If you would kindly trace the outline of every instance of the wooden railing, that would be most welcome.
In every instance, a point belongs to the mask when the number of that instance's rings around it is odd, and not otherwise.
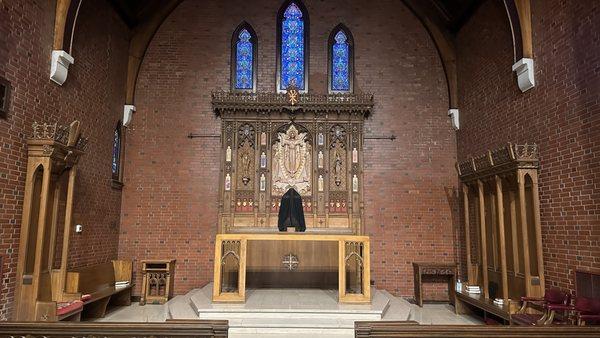
[[[506,337],[527,338],[553,338],[557,337],[568,338],[600,337],[600,327],[587,326],[548,326],[542,327],[508,326],[466,325],[420,325],[414,322],[374,321],[375,322],[363,321],[357,321],[355,324],[355,338],[390,337],[433,338],[442,338],[465,337],[478,338],[497,337],[502,338]]]
[[[29,338],[40,337],[56,338],[58,337],[71,338],[94,337],[110,338],[115,337],[135,337],[139,338],[146,337],[228,337],[228,322],[225,320],[199,320],[192,322],[139,323],[67,322],[0,322],[0,337],[25,337]]]

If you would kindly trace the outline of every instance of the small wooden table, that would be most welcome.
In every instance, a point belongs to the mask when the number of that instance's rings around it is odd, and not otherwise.
[[[457,265],[453,263],[413,263],[414,275],[414,287],[416,303],[422,308],[423,304],[422,276],[425,275],[446,276],[448,280],[448,291],[450,303],[454,305],[455,303],[455,293],[457,270]]]

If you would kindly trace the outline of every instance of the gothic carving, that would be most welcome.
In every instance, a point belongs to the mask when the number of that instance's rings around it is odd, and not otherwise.
[[[482,175],[491,175],[500,174],[513,171],[516,169],[529,169],[539,167],[538,152],[538,147],[534,144],[530,144],[518,145],[510,143],[501,148],[490,150],[485,154],[456,163],[456,168],[460,177],[464,181],[472,180]]]
[[[288,189],[293,187],[299,193],[304,196],[309,196],[311,193],[311,166],[312,162],[311,155],[311,146],[307,138],[307,132],[303,133],[299,132],[295,125],[291,124],[285,133],[281,132],[278,133],[278,139],[273,147],[273,166],[272,170],[273,176],[273,194],[277,196],[283,195]]]
[[[336,140],[331,146],[330,155],[330,171],[331,175],[330,184],[330,190],[346,190],[346,167],[347,169],[346,160],[346,151],[343,144],[340,140]]]
[[[238,177],[238,182],[242,183],[238,188],[245,190],[249,189],[253,189],[254,169],[255,167],[254,150],[251,146],[251,142],[245,140],[238,151],[237,171]]]
[[[223,120],[222,135],[219,215],[220,233],[277,232],[277,220],[281,196],[292,186],[302,195],[307,231],[327,233],[361,234],[363,221],[362,194],[358,189],[362,179],[362,132],[364,119],[371,111],[373,100],[372,95],[317,95],[301,93],[294,97],[294,105],[286,93],[213,93],[213,106],[215,113]]]

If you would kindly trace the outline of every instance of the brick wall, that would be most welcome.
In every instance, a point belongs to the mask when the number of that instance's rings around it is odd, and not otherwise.
[[[66,83],[61,87],[50,81],[50,57],[52,48],[55,6],[53,1],[28,1],[8,0],[0,2],[0,76],[7,78],[12,84],[11,109],[6,119],[0,119],[0,254],[5,256],[0,297],[0,320],[9,317],[13,305],[17,257],[21,223],[26,164],[27,160],[25,140],[31,135],[31,124],[35,121],[68,123],[75,119],[82,121],[83,134],[90,138],[87,153],[81,158],[79,174],[76,184],[74,219],[75,224],[84,224],[83,234],[73,234],[69,262],[71,266],[84,266],[114,259],[117,255],[119,217],[121,192],[110,188],[112,133],[121,114],[125,98],[124,94],[127,60],[128,30],[106,1],[84,1],[81,8],[72,51],[76,63],[71,66]]]
[[[457,133],[458,156],[461,160],[509,142],[536,142],[540,148],[540,203],[545,270],[547,285],[574,290],[574,269],[578,268],[587,270],[600,268],[600,197],[598,188],[600,184],[600,71],[600,3],[592,1],[558,1],[538,0],[532,1],[533,41],[536,87],[525,93],[521,93],[511,70],[513,54],[510,30],[502,2],[495,0],[486,2],[459,33],[457,41],[461,123],[461,130]]]
[[[145,56],[137,84],[136,107],[133,124],[127,136],[125,180],[120,234],[119,257],[138,260],[149,258],[177,258],[175,293],[181,294],[212,281],[214,236],[216,232],[220,141],[213,138],[187,139],[188,132],[219,135],[221,121],[211,112],[210,91],[228,90],[231,33],[243,19],[252,24],[259,38],[258,88],[262,91],[275,91],[275,18],[281,2],[274,0],[211,2],[184,1],[160,27]],[[354,34],[356,61],[356,90],[375,93],[376,107],[366,126],[367,135],[397,135],[396,141],[367,140],[365,146],[365,196],[366,230],[372,239],[372,274],[377,286],[403,296],[412,296],[412,261],[455,261],[456,207],[450,203],[457,181],[454,167],[456,148],[455,134],[446,115],[448,101],[444,73],[434,45],[421,24],[400,1],[321,1],[307,0],[306,4],[310,15],[310,88],[313,93],[326,93],[327,64],[326,44],[331,29],[340,22],[346,24]],[[437,297],[444,289],[428,288]],[[137,294],[140,281],[137,273]]]

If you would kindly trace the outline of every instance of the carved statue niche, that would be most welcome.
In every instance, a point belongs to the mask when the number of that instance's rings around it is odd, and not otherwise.
[[[335,191],[339,191],[346,190],[347,182],[347,150],[345,145],[346,131],[341,125],[333,125],[330,131],[330,140],[331,140],[329,153],[330,161],[330,190]]]
[[[249,124],[244,124],[239,127],[238,132],[237,168],[236,172],[237,174],[237,182],[241,182],[241,184],[238,183],[238,188],[242,190],[254,190],[255,156],[255,148],[254,150],[255,134],[254,127]]]
[[[278,129],[277,134],[277,140],[274,144],[272,149],[273,153],[272,170],[272,194],[278,196],[282,196],[288,189],[293,188],[304,197],[311,195],[311,171],[312,163],[310,138],[308,136],[308,131],[299,125],[293,124],[287,124]]]

